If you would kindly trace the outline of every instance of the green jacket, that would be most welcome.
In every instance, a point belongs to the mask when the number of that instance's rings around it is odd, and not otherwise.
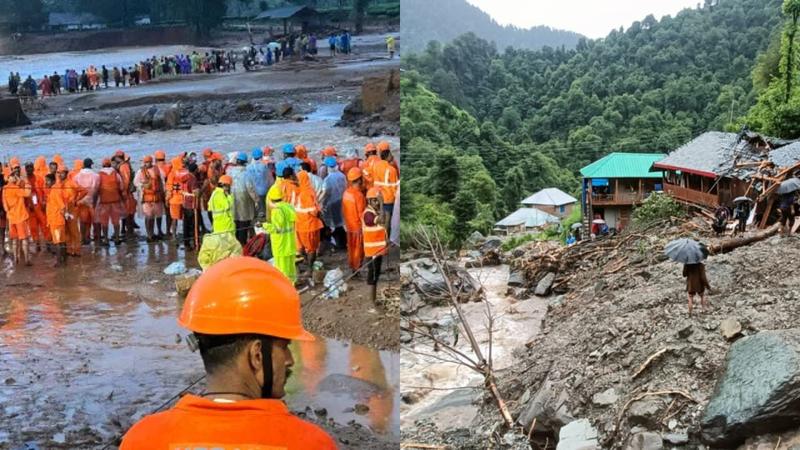
[[[270,216],[270,221],[264,223],[264,228],[270,235],[271,246],[274,257],[282,257],[295,256],[296,252],[296,235],[295,230],[296,214],[294,208],[289,204],[285,202],[279,202],[276,207],[272,209]]]
[[[236,230],[233,213],[233,196],[225,193],[223,188],[217,187],[213,191],[208,203],[208,211],[212,213],[213,221],[213,233],[232,232]]]

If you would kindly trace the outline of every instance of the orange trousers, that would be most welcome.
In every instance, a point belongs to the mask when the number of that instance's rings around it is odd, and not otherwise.
[[[363,240],[363,234],[360,232],[349,232],[348,230],[347,235],[348,263],[350,267],[355,271],[362,265],[364,259]]]
[[[50,227],[50,231],[52,238],[52,244],[61,244],[67,242],[65,241],[66,233],[64,225],[59,227]]]
[[[75,256],[79,256],[81,251],[81,236],[79,226],[79,219],[74,218],[66,221],[66,234],[67,254]]]
[[[30,211],[29,223],[29,227],[33,241],[38,241],[43,238],[48,241],[51,241],[51,235],[49,227],[47,225],[47,220],[45,212],[42,208],[36,207]]]

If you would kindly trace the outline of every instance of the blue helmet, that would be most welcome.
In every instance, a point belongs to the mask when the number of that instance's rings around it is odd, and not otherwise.
[[[337,163],[337,162],[336,158],[332,156],[329,156],[324,159],[324,164],[329,167],[336,167]]]
[[[253,148],[252,155],[253,159],[261,159],[263,156],[263,150],[259,148],[255,148],[254,150]]]
[[[242,161],[246,162],[248,159],[247,154],[244,152],[239,152],[236,157],[237,161]]]
[[[293,156],[296,152],[293,144],[284,144],[282,148],[283,153],[287,155],[291,154]]]
[[[283,173],[288,166],[287,165],[285,161],[280,161],[276,163],[276,175],[279,177],[283,177]]]

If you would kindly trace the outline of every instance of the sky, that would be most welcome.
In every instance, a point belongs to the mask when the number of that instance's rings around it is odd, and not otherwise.
[[[627,29],[634,21],[641,20],[649,14],[660,20],[663,15],[674,15],[681,10],[688,7],[695,7],[700,0],[466,0],[489,14],[496,21],[502,25],[511,24],[521,28],[528,28],[538,25],[544,25],[559,29],[578,32],[590,38],[604,37],[613,29],[623,26]]]

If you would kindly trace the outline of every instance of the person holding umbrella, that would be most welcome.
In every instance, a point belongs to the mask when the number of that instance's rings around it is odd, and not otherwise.
[[[792,230],[794,223],[794,204],[796,200],[796,193],[800,188],[800,179],[796,178],[789,178],[781,183],[776,191],[779,196],[779,208],[781,215],[780,219],[781,227],[781,234],[784,236],[791,236]]]
[[[734,230],[735,233],[744,233],[746,229],[746,224],[750,215],[752,199],[745,196],[734,198],[734,203],[735,207],[734,212],[734,218],[738,221]]]
[[[707,278],[703,261],[708,256],[708,250],[704,245],[694,240],[685,238],[682,238],[669,242],[665,248],[665,254],[673,260],[684,264],[683,275],[686,279],[689,316],[692,314],[695,295],[699,295],[704,313],[708,307],[708,303],[705,296],[706,289],[711,289],[710,285]]]

